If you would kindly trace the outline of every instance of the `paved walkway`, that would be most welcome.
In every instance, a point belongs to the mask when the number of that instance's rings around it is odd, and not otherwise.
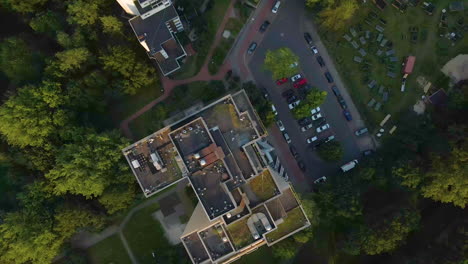
[[[126,137],[133,138],[133,136],[129,128],[129,123],[162,101],[168,98],[174,88],[177,86],[193,82],[200,81],[222,80],[231,68],[231,62],[227,59],[214,76],[209,73],[208,66],[215,49],[222,39],[222,34],[227,23],[230,17],[232,17],[234,10],[234,3],[238,0],[231,0],[230,4],[219,27],[204,63],[198,74],[188,79],[178,80],[172,80],[165,76],[160,80],[164,89],[164,94],[152,101],[120,123],[120,128]]]

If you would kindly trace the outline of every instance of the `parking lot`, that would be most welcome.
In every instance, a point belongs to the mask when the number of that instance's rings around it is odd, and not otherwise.
[[[305,176],[310,181],[339,170],[340,165],[361,156],[362,151],[373,147],[369,136],[355,137],[354,131],[363,127],[363,122],[348,94],[341,84],[333,65],[313,30],[310,31],[312,36],[312,45],[317,46],[318,54],[314,54],[309,45],[304,38],[304,33],[313,27],[307,20],[303,3],[296,1],[283,2],[277,14],[269,13],[265,19],[271,23],[264,33],[258,33],[253,40],[258,44],[253,54],[245,54],[249,68],[257,85],[268,93],[269,98],[275,106],[277,113],[277,119],[281,121],[285,131],[288,135],[289,147],[291,151],[284,151],[284,145],[280,147],[279,155],[287,170],[291,170],[290,175],[293,179],[299,170],[298,165],[304,166]],[[289,104],[294,102],[291,95],[300,100],[303,88],[294,88],[291,80],[279,85],[273,80],[270,72],[264,70],[263,65],[266,51],[276,49],[288,46],[299,58],[299,65],[298,72],[310,85],[328,93],[325,102],[320,107],[320,112],[321,117],[311,121],[312,127],[307,127],[307,122],[299,124],[292,114]],[[316,154],[314,150],[315,143],[323,142],[333,135],[340,143],[344,150],[344,156],[341,162],[331,163],[322,161]],[[353,121],[346,121],[341,104],[331,89],[334,85],[346,104],[346,108],[352,116]],[[332,76],[333,82],[329,83],[324,75],[327,71]],[[323,60],[323,67],[318,63],[317,56],[321,56]],[[327,125],[322,132],[317,132],[317,128]],[[278,137],[281,133],[271,131],[271,135]],[[313,143],[308,144],[306,140],[316,137]],[[276,125],[272,130],[281,130]],[[280,140],[276,138],[272,142]]]

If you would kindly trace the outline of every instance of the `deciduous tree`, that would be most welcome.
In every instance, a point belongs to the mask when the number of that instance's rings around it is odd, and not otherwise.
[[[64,127],[67,123],[69,114],[62,107],[67,104],[68,97],[63,94],[59,83],[44,81],[40,87],[34,86],[27,86],[19,89],[17,95],[11,96],[0,108],[0,133],[4,135],[9,144],[21,147],[32,146],[42,147],[44,148],[48,146],[50,137],[57,133],[57,129]]]
[[[117,19],[116,17],[112,16],[104,16],[100,18],[100,19],[103,28],[103,32],[109,34],[122,34],[123,26],[122,22]]]
[[[125,93],[130,95],[134,94],[140,89],[145,86],[155,86],[157,81],[155,69],[143,63],[139,62],[135,53],[127,48],[122,46],[114,46],[109,49],[109,53],[102,56],[100,58],[105,70],[117,77],[124,77],[116,81],[117,86]]]
[[[318,146],[317,153],[320,158],[326,161],[340,161],[343,156],[343,149],[341,145],[338,141],[331,141],[319,147]]]
[[[56,53],[57,65],[60,70],[64,72],[72,72],[85,67],[87,61],[89,61],[91,57],[91,53],[85,48],[73,48],[75,49],[64,50],[66,51]]]
[[[293,53],[291,49],[287,48],[282,48],[272,51],[268,50],[264,61],[264,65],[265,69],[266,69],[272,73],[274,79],[288,78],[298,72],[298,66],[293,66],[294,64],[299,62],[299,58]]]
[[[321,18],[321,22],[324,27],[330,30],[335,31],[339,31],[344,29],[348,23],[355,13],[358,8],[357,2],[353,0],[343,0],[336,6],[327,7],[327,8],[319,13],[319,17]]]
[[[325,100],[327,95],[327,91],[321,91],[316,88],[312,88],[307,94],[305,99],[300,102],[298,106],[294,108],[293,113],[296,118],[300,119],[311,116],[310,115],[310,110],[319,106],[322,105]]]
[[[56,32],[57,32],[63,29],[63,25],[59,15],[58,14],[50,10],[45,12],[36,14],[36,15],[29,23],[30,27],[36,32],[48,34],[50,36],[55,36]]]
[[[68,22],[72,24],[76,24],[80,26],[90,26],[95,24],[99,18],[99,2],[97,1],[73,0],[75,1],[69,1],[67,7],[68,18]]]
[[[1,3],[8,7],[9,7],[14,10],[21,13],[28,13],[36,11],[43,7],[48,1],[49,0],[33,0],[23,1],[7,0],[3,0]]]
[[[19,84],[35,81],[40,78],[41,67],[42,61],[38,55],[33,52],[24,40],[18,37],[11,37],[4,40],[0,45],[0,70],[4,72],[7,77],[14,83]]]

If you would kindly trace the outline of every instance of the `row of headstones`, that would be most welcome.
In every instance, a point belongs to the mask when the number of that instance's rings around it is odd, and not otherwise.
[[[374,110],[379,111],[383,104],[387,102],[389,98],[389,92],[385,88],[383,85],[380,85],[378,92],[382,97],[382,102],[378,102],[377,100],[373,98],[368,102],[367,106],[370,108],[374,108]],[[373,90],[372,89],[377,87],[377,82],[374,80],[372,80],[368,85],[369,89]]]

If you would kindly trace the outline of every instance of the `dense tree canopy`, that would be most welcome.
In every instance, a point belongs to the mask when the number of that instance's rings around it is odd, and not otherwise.
[[[53,192],[57,195],[62,195],[68,193],[78,195],[82,195],[88,199],[98,197],[102,195],[105,189],[113,183],[131,183],[128,166],[122,160],[122,155],[120,150],[126,143],[115,133],[98,134],[89,132],[84,135],[76,135],[77,140],[62,147],[57,154],[55,167],[46,174],[46,178],[50,180],[53,186]]]
[[[287,48],[281,48],[273,51],[268,50],[264,61],[264,65],[265,69],[271,72],[274,79],[288,78],[299,72],[298,66],[293,66],[294,64],[299,62],[298,56],[293,53],[291,49]]]
[[[349,21],[354,15],[358,8],[357,1],[351,0],[341,0],[339,4],[328,7],[319,13],[319,17],[321,18],[321,22],[324,27],[330,30],[334,31],[338,31],[342,30],[347,26]]]
[[[7,0],[3,0],[0,3],[4,3],[7,7],[9,7],[14,10],[21,13],[26,13],[33,12],[38,10],[45,5],[48,1],[49,0],[33,0],[23,1]]]
[[[99,18],[99,1],[74,0],[68,2],[67,11],[69,15],[68,18],[69,23],[74,24],[81,26],[90,26],[96,23]]]
[[[39,79],[41,68],[41,60],[38,54],[33,52],[24,39],[17,37],[11,37],[4,40],[0,44],[0,70],[4,72],[6,76],[16,84],[21,84]]]
[[[34,17],[33,17],[29,23],[30,27],[37,32],[42,33],[48,34],[50,36],[54,37],[56,32],[63,30],[63,25],[58,14],[52,11],[46,11],[48,12],[39,13]]]
[[[338,161],[342,159],[343,155],[343,149],[341,145],[338,141],[332,141],[318,147],[317,152],[320,158],[326,161]]]
[[[57,129],[65,126],[68,118],[68,113],[63,107],[68,102],[68,97],[62,93],[61,87],[59,83],[45,81],[39,86],[26,86],[19,89],[17,94],[9,98],[0,108],[0,133],[4,135],[9,144],[21,147],[34,146],[47,147],[51,136],[57,133]]]
[[[104,16],[100,18],[101,24],[102,22],[103,31],[104,33],[113,34],[121,34],[123,30],[123,23],[113,16]]]
[[[107,54],[100,57],[100,58],[105,70],[109,71],[112,75],[119,75],[123,77],[115,85],[127,94],[135,94],[140,89],[145,86],[155,85],[157,80],[156,76],[156,72],[154,68],[149,67],[145,64],[140,62],[133,51],[121,46],[110,47],[110,52]]]

